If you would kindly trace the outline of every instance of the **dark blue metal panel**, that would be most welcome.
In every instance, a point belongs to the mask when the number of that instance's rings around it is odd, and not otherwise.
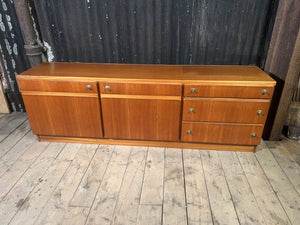
[[[52,0],[34,0],[44,42],[49,49],[49,59],[55,61],[106,62],[133,63],[195,64],[257,64],[268,23],[268,15],[273,0],[66,0],[62,1]]]
[[[3,67],[3,74],[1,74],[1,80],[5,91],[9,101],[11,107],[13,111],[23,111],[25,110],[21,96],[16,79],[16,74],[22,72],[30,67],[25,52],[24,48],[24,44],[21,31],[18,22],[14,6],[12,1],[8,0],[2,0],[0,3],[0,57],[1,63]]]

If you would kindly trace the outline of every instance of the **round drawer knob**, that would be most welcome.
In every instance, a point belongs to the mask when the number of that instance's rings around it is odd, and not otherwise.
[[[193,132],[191,130],[187,130],[186,132],[187,134],[191,134]]]
[[[107,85],[106,84],[105,89],[106,91],[110,91],[111,89],[111,87]]]
[[[262,95],[266,95],[267,94],[267,90],[265,89],[262,90]]]
[[[88,90],[92,90],[92,86],[90,85],[86,85],[86,89]]]
[[[196,93],[196,88],[191,88],[190,91],[192,93]]]
[[[262,110],[257,110],[256,114],[259,115],[263,114],[262,113]]]
[[[189,108],[189,113],[194,113],[194,109],[193,108]]]
[[[256,133],[251,133],[251,137],[253,137],[253,138],[257,136]]]

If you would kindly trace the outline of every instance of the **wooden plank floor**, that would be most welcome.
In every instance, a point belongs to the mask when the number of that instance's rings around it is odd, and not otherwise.
[[[98,224],[102,225],[109,224],[171,225],[192,224],[225,224],[229,225],[240,224],[300,224],[300,168],[293,156],[297,150],[293,149],[293,155],[288,149],[286,142],[262,142],[255,153],[215,151],[167,148],[73,144],[38,142],[31,130],[25,113],[14,113],[8,115],[0,114],[0,224]],[[293,143],[292,147],[300,149],[300,145]]]

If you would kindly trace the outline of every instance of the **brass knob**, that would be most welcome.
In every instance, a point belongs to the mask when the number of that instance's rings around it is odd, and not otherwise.
[[[194,113],[194,109],[193,108],[189,108],[189,113]]]
[[[192,93],[196,93],[196,88],[191,88],[190,91]]]
[[[186,132],[187,134],[191,134],[193,132],[191,130],[187,130]]]
[[[262,113],[262,110],[257,110],[256,114],[259,115],[263,114]]]
[[[267,94],[267,90],[265,89],[262,90],[262,95],[266,95]]]
[[[111,87],[107,85],[106,84],[105,89],[106,91],[110,91],[111,89]]]
[[[253,137],[253,138],[257,136],[256,133],[251,133],[251,137]]]
[[[86,89],[88,90],[92,90],[92,86],[88,84],[87,86],[86,84]]]

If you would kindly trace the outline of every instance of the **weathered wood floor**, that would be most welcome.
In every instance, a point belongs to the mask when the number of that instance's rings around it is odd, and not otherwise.
[[[166,224],[170,225],[183,224],[267,224],[300,224],[300,171],[299,166],[281,142],[267,142],[260,145],[256,153],[246,153],[181,149],[94,145],[37,142],[31,131],[25,114],[15,113],[8,115],[0,115],[0,224],[100,224],[138,224],[147,225]]]

